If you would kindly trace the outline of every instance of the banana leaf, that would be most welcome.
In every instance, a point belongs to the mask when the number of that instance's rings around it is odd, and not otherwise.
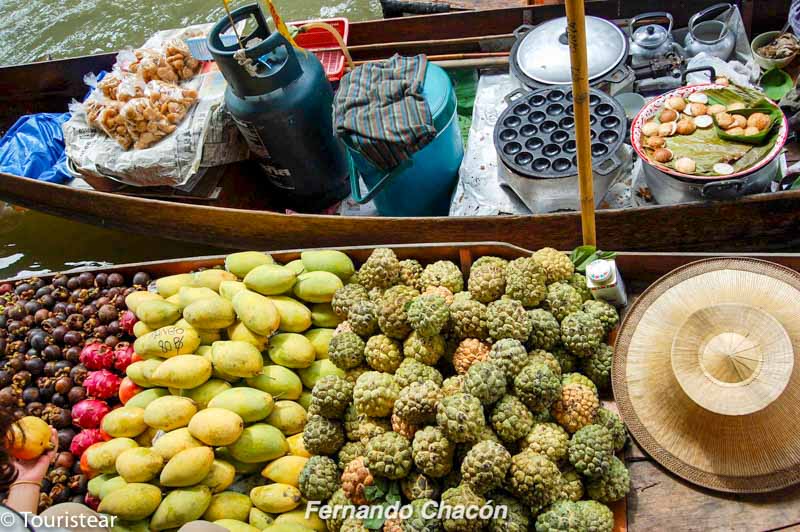
[[[770,116],[770,125],[762,131],[756,135],[744,136],[746,135],[730,135],[717,124],[716,116],[713,117],[716,131],[719,137],[726,140],[759,146],[769,142],[771,137],[775,137],[774,130],[782,115],[781,111],[764,100],[758,103],[765,106],[761,107],[757,107],[739,110],[730,111],[730,114],[735,114],[748,117],[755,113],[762,113]]]
[[[755,90],[736,85],[732,85],[728,87],[719,89],[709,89],[702,91],[709,99],[711,104],[729,105],[733,103],[742,103],[751,108],[756,106],[758,102],[763,100],[763,94]]]
[[[673,152],[673,159],[667,163],[657,163],[651,159],[654,165],[667,167],[672,170],[676,170],[675,163],[680,157],[688,157],[695,161],[696,167],[695,175],[706,176],[713,176],[718,175],[713,169],[714,164],[721,163],[728,163],[736,167],[754,148],[750,145],[721,139],[713,128],[698,129],[691,135],[677,135],[667,138],[666,147]],[[763,155],[763,154],[749,164],[755,164]],[[752,157],[747,157],[748,162]]]

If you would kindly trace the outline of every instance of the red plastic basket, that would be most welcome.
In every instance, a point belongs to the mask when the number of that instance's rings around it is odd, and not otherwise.
[[[295,41],[299,46],[313,52],[321,62],[330,81],[338,81],[343,77],[345,70],[345,57],[336,40],[329,32],[321,28],[312,28],[296,36]],[[336,18],[332,19],[312,20],[288,23],[292,26],[299,27],[314,22],[324,22],[330,25],[339,32],[344,43],[347,44],[349,33],[349,21],[345,18]]]

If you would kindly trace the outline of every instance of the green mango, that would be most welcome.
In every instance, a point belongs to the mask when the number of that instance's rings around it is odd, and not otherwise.
[[[212,522],[213,524],[221,527],[225,529],[230,532],[259,532],[259,529],[244,522],[240,520],[230,519],[220,519]]]
[[[269,485],[257,487],[250,491],[250,497],[254,505],[261,510],[265,512],[277,514],[285,513],[294,509],[301,503],[302,496],[298,488],[287,484],[274,483]]]
[[[185,273],[159,278],[156,282],[156,288],[158,293],[165,298],[169,297],[178,293],[181,287],[186,286],[193,286],[193,274],[189,273]]]
[[[181,308],[178,306],[165,300],[154,300],[142,301],[137,307],[136,315],[140,320],[145,322],[151,329],[158,329],[173,324],[180,318],[181,312]]]
[[[135,314],[140,303],[152,300],[159,300],[163,301],[165,298],[158,294],[144,290],[131,292],[128,296],[125,297],[125,301],[127,308]]]
[[[263,467],[263,463],[256,462],[254,463],[245,463],[234,458],[227,447],[217,448],[216,453],[217,458],[225,461],[233,466],[237,474],[242,475],[250,475],[259,471]]]
[[[229,410],[211,407],[200,411],[193,417],[188,426],[190,432],[193,436],[207,445],[216,447],[229,445],[236,441],[241,434],[244,427],[244,423],[241,417],[237,414]]]
[[[190,327],[175,325],[171,325],[157,329],[136,339],[133,346],[136,354],[145,359],[154,357],[169,358],[176,356],[194,353],[200,345],[201,340],[196,330]]]
[[[101,427],[106,433],[115,438],[119,437],[134,438],[143,432],[148,428],[144,421],[144,409],[138,407],[125,405],[124,407],[115,409],[104,416],[101,423]]]
[[[226,491],[212,496],[210,504],[203,516],[204,520],[213,522],[223,519],[228,519],[240,521],[247,521],[252,504],[247,495],[230,491]]]
[[[292,288],[296,280],[296,274],[291,270],[283,266],[276,264],[266,264],[252,269],[245,277],[244,282],[247,288],[264,295],[278,295],[286,292]]]
[[[210,471],[206,477],[200,483],[208,487],[212,493],[219,493],[227,489],[235,481],[236,470],[234,466],[229,462],[219,459],[215,459],[212,464]]]
[[[226,281],[236,281],[237,279],[236,275],[221,269],[209,269],[194,273],[192,280],[193,286],[198,287],[203,287],[208,288],[216,293],[218,292],[221,282]]]
[[[305,336],[294,333],[284,333],[273,336],[270,340],[268,348],[268,353],[271,360],[275,363],[282,366],[292,368],[305,368],[310,366],[314,361],[316,357],[316,352],[312,344]]]
[[[188,522],[198,520],[206,510],[211,500],[211,493],[208,487],[204,486],[193,486],[195,487],[177,489],[170,491],[155,511],[150,522],[150,530],[157,531],[179,528]]]
[[[204,286],[194,287],[185,286],[180,288],[178,294],[179,306],[183,309],[193,302],[205,299],[218,297],[220,295],[210,288]]]
[[[178,429],[170,431],[160,436],[153,442],[152,449],[156,452],[166,461],[168,461],[180,452],[184,450],[203,446],[201,442],[192,436],[187,427],[183,427]]]
[[[112,478],[114,478],[114,476],[110,474],[99,474],[88,481],[87,488],[88,493],[93,496],[98,497],[101,489],[103,485]]]
[[[248,290],[239,292],[234,296],[232,304],[238,317],[245,326],[256,334],[263,336],[269,336],[279,328],[281,317],[273,302],[269,299],[257,293]]]
[[[265,418],[271,413],[274,406],[274,401],[270,394],[257,389],[245,387],[236,387],[225,391],[214,397],[208,404],[208,408],[220,408],[228,410],[235,413],[240,416],[245,423],[251,423]]]
[[[284,455],[288,452],[288,446],[284,434],[277,428],[267,424],[259,423],[250,426],[244,429],[239,439],[227,448],[235,459],[247,463],[259,463],[269,461]]]
[[[221,296],[227,300],[232,302],[234,296],[239,292],[247,289],[246,285],[242,282],[238,281],[223,281],[220,285],[219,291]]]
[[[345,253],[335,250],[309,250],[301,253],[301,259],[305,272],[325,271],[334,274],[344,282],[348,281],[355,271],[355,267],[353,261]]]
[[[323,377],[330,375],[335,375],[344,378],[346,374],[345,371],[339,368],[328,359],[315,360],[308,368],[298,369],[297,372],[304,386],[309,389],[313,389],[314,385]]]
[[[223,329],[233,324],[237,320],[232,303],[219,296],[215,297],[196,301],[187,306],[183,311],[183,315],[187,322],[193,327],[200,329]]]
[[[335,331],[334,329],[326,328],[316,328],[305,332],[304,336],[310,341],[315,351],[315,356],[317,360],[326,359],[328,358],[328,351],[329,345]]]
[[[125,451],[118,456],[116,462],[116,468],[121,477],[128,482],[149,482],[159,474],[164,464],[164,460],[161,455],[151,448],[141,447],[136,447]]]
[[[170,389],[170,393],[174,395],[180,395],[188,398],[194,401],[200,410],[206,408],[211,400],[218,395],[231,388],[229,383],[220,379],[211,379],[196,388],[186,390],[176,389]]]
[[[310,309],[293,298],[284,296],[274,296],[269,298],[276,308],[280,316],[280,321],[279,330],[286,332],[302,333],[312,326],[312,314]]]
[[[343,286],[342,280],[334,274],[326,271],[314,271],[302,274],[298,277],[293,289],[295,296],[305,301],[313,303],[330,303],[333,298],[334,293]]]
[[[130,364],[126,369],[126,374],[136,385],[146,388],[152,388],[157,386],[151,379],[152,375],[162,362],[160,359],[148,359]]]
[[[170,487],[185,487],[194,485],[199,483],[209,474],[214,458],[214,454],[211,448],[203,446],[190,448],[179,452],[170,459],[163,468],[160,475],[160,485]]]
[[[334,312],[330,303],[317,303],[312,305],[312,325],[315,327],[320,327],[335,328],[342,321]]]
[[[248,521],[250,525],[260,530],[263,530],[272,524],[274,521],[272,517],[266,513],[262,511],[257,508],[251,508],[249,515]]]
[[[145,322],[141,321],[137,321],[134,325],[133,329],[133,333],[136,338],[141,337],[153,331]]]
[[[162,502],[161,491],[158,487],[149,484],[139,483],[131,483],[111,493],[101,501],[98,511],[104,513],[116,516],[124,520],[133,521],[144,519],[153,514]]]
[[[275,402],[274,408],[269,416],[265,420],[268,424],[273,426],[288,436],[302,432],[306,422],[307,414],[305,409],[296,402],[285,400]]]
[[[197,407],[193,401],[185,397],[169,396],[165,396],[154,400],[145,408],[144,416],[144,420],[147,425],[161,430],[168,431],[187,426],[190,420],[197,411]]]
[[[260,351],[250,343],[238,341],[220,341],[213,343],[211,357],[214,368],[228,375],[244,378],[251,378],[256,376],[262,371],[263,365],[263,361]]]
[[[289,269],[293,272],[298,276],[305,272],[305,267],[301,259],[296,259],[285,264],[285,267]]]
[[[179,355],[165,360],[153,373],[150,380],[161,386],[165,387],[183,389],[191,389],[196,388],[210,379],[212,372],[212,365],[208,360],[201,356],[190,354],[192,355]]]
[[[250,330],[244,323],[238,321],[227,328],[228,339],[234,341],[243,341],[251,344],[260,351],[265,350],[268,341],[268,337],[257,334]]]
[[[311,390],[304,389],[299,399],[297,399],[297,403],[301,405],[307,412],[309,408],[311,403],[311,401],[313,396]]]
[[[270,255],[256,251],[243,251],[228,255],[225,260],[225,269],[240,278],[244,278],[251,271],[255,268],[263,265],[275,263],[273,259]]]
[[[301,380],[297,374],[289,369],[282,366],[274,365],[263,366],[261,375],[246,380],[248,386],[255,388],[268,393],[274,398],[295,400],[300,397],[302,390],[302,384]]]
[[[160,388],[149,388],[140,392],[134,396],[126,403],[125,407],[136,407],[144,409],[149,403],[158,398],[169,395],[168,389]]]
[[[121,476],[111,476],[100,488],[98,494],[98,498],[101,500],[114,491],[126,486],[129,483]]]
[[[87,449],[87,464],[93,470],[102,473],[116,473],[115,465],[117,457],[126,450],[139,446],[134,440],[127,438],[115,438],[95,447]]]

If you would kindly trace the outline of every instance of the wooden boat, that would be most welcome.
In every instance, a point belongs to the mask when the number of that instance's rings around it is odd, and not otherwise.
[[[631,476],[631,491],[626,499],[614,504],[615,532],[660,530],[747,531],[794,529],[800,521],[800,485],[771,494],[732,496],[694,487],[668,473],[642,451],[634,440],[624,450],[624,457]],[[632,300],[657,279],[676,268],[701,259],[724,256],[718,253],[623,253],[616,258]],[[416,258],[426,263],[438,260],[451,260],[460,264],[465,274],[476,257],[494,254],[510,259],[531,254],[527,249],[502,243],[485,242],[479,243],[392,246],[399,258]],[[201,257],[121,265],[105,268],[85,268],[72,271],[119,272],[129,276],[139,271],[145,271],[156,277],[222,265],[225,256]],[[800,272],[800,254],[756,254],[746,255],[772,261]],[[339,248],[358,262],[365,260],[373,248],[369,247]],[[277,261],[286,262],[299,258],[300,250],[270,252]],[[614,409],[613,397],[606,396],[603,405]],[[47,280],[53,274],[40,276]]]
[[[580,217],[574,212],[539,215],[479,217],[391,218],[282,214],[255,169],[243,163],[226,167],[219,196],[209,200],[184,199],[158,199],[71,188],[0,173],[0,198],[14,204],[87,223],[129,231],[231,248],[347,245],[503,239],[533,249],[549,244],[566,250],[578,245]],[[800,225],[800,191],[754,195],[735,201],[597,211],[597,226],[602,248],[621,250],[766,250],[790,246]],[[355,60],[382,58],[394,53],[478,56],[486,50],[509,50],[513,40],[512,32],[522,24],[534,24],[563,15],[563,6],[545,5],[530,7],[463,12],[352,23],[349,47]],[[63,112],[71,100],[85,95],[84,74],[107,68],[113,63],[114,53],[0,68],[0,133],[22,114],[36,112]],[[703,0],[690,4],[677,0],[672,4],[610,0],[586,3],[589,14],[616,20],[658,7],[674,12],[677,25],[685,25],[690,14],[715,1]],[[748,1],[742,14],[752,34],[770,28],[789,10],[787,0],[775,0],[755,13]]]

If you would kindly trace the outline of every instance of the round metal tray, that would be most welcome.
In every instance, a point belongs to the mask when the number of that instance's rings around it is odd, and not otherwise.
[[[577,148],[571,86],[560,85],[532,91],[519,89],[506,96],[508,107],[499,117],[494,130],[494,143],[501,161],[512,171],[524,176],[534,178],[559,178],[577,174]],[[618,162],[615,153],[624,141],[627,121],[623,107],[613,98],[598,90],[590,89],[590,119],[592,146],[592,159],[594,170],[602,172],[601,165],[608,160]]]

